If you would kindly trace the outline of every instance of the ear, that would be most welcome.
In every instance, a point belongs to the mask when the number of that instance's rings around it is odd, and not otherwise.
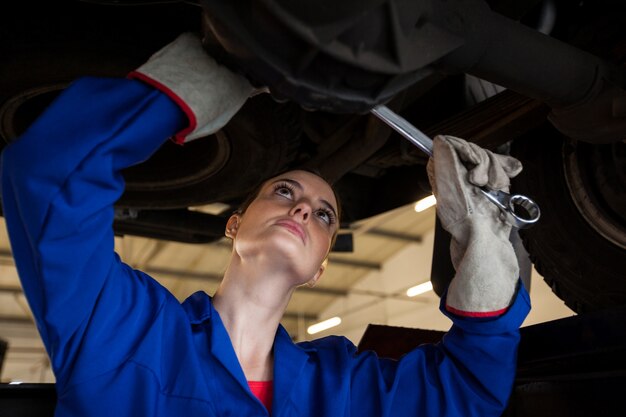
[[[227,222],[225,232],[225,236],[231,239],[233,239],[236,237],[241,218],[242,217],[238,214],[234,214],[229,217],[229,218]]]
[[[320,265],[319,269],[312,279],[306,283],[306,287],[313,288],[319,280],[323,274],[325,270],[328,263],[328,258],[325,258],[321,265]]]

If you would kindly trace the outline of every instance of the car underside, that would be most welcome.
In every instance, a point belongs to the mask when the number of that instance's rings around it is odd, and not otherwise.
[[[381,0],[332,2],[266,1],[78,1],[65,0],[34,6],[20,2],[3,2],[0,18],[0,134],[5,144],[15,140],[58,93],[79,76],[124,76],[184,30],[202,33],[206,49],[222,63],[246,74],[254,84],[271,92],[251,98],[229,124],[210,139],[195,141],[184,146],[167,143],[145,163],[125,171],[126,191],[117,205],[116,233],[195,243],[211,242],[222,237],[226,218],[260,181],[287,169],[315,168],[334,184],[343,203],[343,226],[415,201],[431,193],[426,174],[427,157],[367,111],[376,105],[385,104],[429,135],[445,134],[461,137],[501,153],[509,153],[523,161],[524,171],[515,179],[512,191],[532,197],[542,208],[542,220],[534,227],[520,232],[533,263],[559,297],[578,313],[626,304],[626,116],[623,64],[626,57],[626,7],[617,1],[496,0],[420,1]],[[193,209],[209,204],[219,207],[213,214]]]

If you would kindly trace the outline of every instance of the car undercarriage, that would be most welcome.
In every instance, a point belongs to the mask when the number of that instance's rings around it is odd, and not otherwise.
[[[383,102],[431,136],[442,134],[457,136],[520,159],[526,168],[514,182],[512,191],[528,195],[542,206],[541,222],[520,234],[535,266],[556,293],[576,312],[626,305],[626,181],[624,61],[626,57],[626,7],[616,1],[575,2],[543,0],[373,1],[346,2],[240,1],[65,1],[34,7],[19,2],[4,2],[0,16],[0,134],[5,144],[15,140],[57,94],[79,76],[123,76],[184,30],[202,33],[206,49],[226,65],[246,74],[255,85],[268,87],[270,92],[251,98],[227,126],[208,140],[198,140],[183,147],[167,142],[149,161],[125,171],[126,192],[117,205],[116,233],[203,244],[221,238],[227,217],[261,179],[292,168],[315,168],[336,185],[344,211],[343,227],[347,232],[351,223],[410,203],[430,194],[425,166],[428,159],[367,111]],[[221,208],[212,215],[193,208],[218,203]]]

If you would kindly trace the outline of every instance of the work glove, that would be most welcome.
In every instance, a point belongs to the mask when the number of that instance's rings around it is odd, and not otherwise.
[[[453,313],[466,316],[485,317],[496,316],[503,313],[511,303],[516,292],[519,270],[515,252],[508,238],[512,227],[506,223],[497,206],[488,200],[478,188],[484,186],[489,189],[508,192],[511,179],[523,169],[521,163],[513,157],[493,153],[465,140],[450,136],[436,136],[433,145],[433,156],[429,161],[427,168],[430,183],[437,201],[437,214],[443,226],[452,236],[450,249],[452,262],[457,272],[447,291],[446,308]]]
[[[127,76],[127,77],[141,80],[155,87],[165,93],[177,103],[186,114],[189,120],[189,126],[177,134],[174,139],[178,143],[184,143],[214,133],[223,127],[234,116],[254,90],[247,79],[218,64],[203,48],[199,37],[191,33],[183,33],[176,39],[150,57],[148,61]]]

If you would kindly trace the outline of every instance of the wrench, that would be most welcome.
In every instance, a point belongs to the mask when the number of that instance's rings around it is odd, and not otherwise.
[[[497,206],[503,214],[507,224],[520,229],[529,227],[536,223],[540,217],[540,208],[535,202],[526,196],[517,194],[511,195],[502,191],[494,190],[490,190],[485,187],[478,187],[484,196]],[[433,140],[426,135],[406,120],[384,105],[379,105],[371,110],[372,113],[425,153],[432,157],[433,153]]]

